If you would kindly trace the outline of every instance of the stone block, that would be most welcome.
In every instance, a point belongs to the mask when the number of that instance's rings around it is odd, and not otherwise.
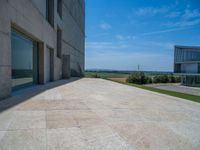
[[[1,0],[0,3],[0,31],[6,33],[10,32],[9,31],[10,26],[9,25],[9,17],[8,8],[8,4],[6,0]]]
[[[45,129],[35,129],[33,130],[21,130],[7,131],[2,138],[0,142],[0,148],[3,150],[9,150],[7,149],[14,150],[23,150],[27,149],[38,150],[42,150],[46,149],[46,133]]]
[[[0,30],[0,47],[1,45],[0,50],[0,66],[10,66],[11,64],[11,39],[8,33],[6,34],[7,33],[2,33]]]
[[[4,67],[0,66],[0,100],[5,98],[9,96],[10,96],[11,92],[11,67]]]
[[[63,55],[62,59],[63,63],[62,64],[62,77],[65,78],[70,78],[70,55]]]

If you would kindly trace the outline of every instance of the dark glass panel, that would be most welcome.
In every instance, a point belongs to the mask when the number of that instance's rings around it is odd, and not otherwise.
[[[46,18],[48,22],[49,22],[52,27],[54,27],[54,0],[46,0]]]
[[[33,76],[33,72],[34,68],[33,61],[34,56],[33,55],[33,41],[14,30],[12,30],[11,38],[12,56],[12,87],[17,87],[26,85],[33,84],[34,80]]]

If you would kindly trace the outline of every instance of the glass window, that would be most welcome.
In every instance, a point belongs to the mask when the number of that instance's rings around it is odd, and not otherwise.
[[[61,29],[58,28],[57,31],[57,57],[60,58],[61,58],[62,52],[62,33]]]
[[[198,63],[198,73],[200,73],[200,63]]]
[[[54,0],[46,0],[46,17],[47,21],[51,24],[52,27],[54,27]]]
[[[35,54],[33,50],[35,49],[35,45],[33,41],[16,31],[14,30],[12,30],[11,38],[12,56],[12,86],[13,88],[21,86],[33,84],[35,81],[35,65],[37,65],[37,63],[34,64],[35,56]]]
[[[62,18],[62,0],[57,0],[57,11],[60,17]]]

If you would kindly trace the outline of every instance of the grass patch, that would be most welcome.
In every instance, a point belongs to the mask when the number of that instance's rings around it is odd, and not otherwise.
[[[189,94],[178,92],[166,90],[156,88],[152,87],[145,86],[143,85],[139,85],[130,83],[122,82],[110,79],[108,79],[108,80],[123,84],[139,88],[146,90],[149,90],[150,91],[159,93],[168,95],[184,99],[200,103],[200,96]]]

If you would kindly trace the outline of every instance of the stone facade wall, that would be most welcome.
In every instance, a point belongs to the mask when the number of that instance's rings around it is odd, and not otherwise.
[[[17,28],[21,32],[30,37],[38,42],[44,46],[40,46],[40,51],[45,51],[47,46],[48,47],[54,50],[54,80],[62,79],[62,58],[57,58],[57,28],[59,27],[62,31],[62,55],[70,55],[70,63],[71,75],[75,76],[79,76],[83,75],[84,69],[84,58],[85,54],[84,50],[85,36],[85,4],[84,0],[63,0],[62,5],[62,18],[58,15],[57,10],[57,0],[54,0],[54,27],[51,26],[46,19],[46,0],[0,0],[0,65],[0,99],[7,97],[11,94],[11,27]],[[45,83],[45,67],[39,67],[44,69],[43,73],[39,75],[44,77],[41,83]],[[45,61],[45,54],[42,61],[46,62]]]

